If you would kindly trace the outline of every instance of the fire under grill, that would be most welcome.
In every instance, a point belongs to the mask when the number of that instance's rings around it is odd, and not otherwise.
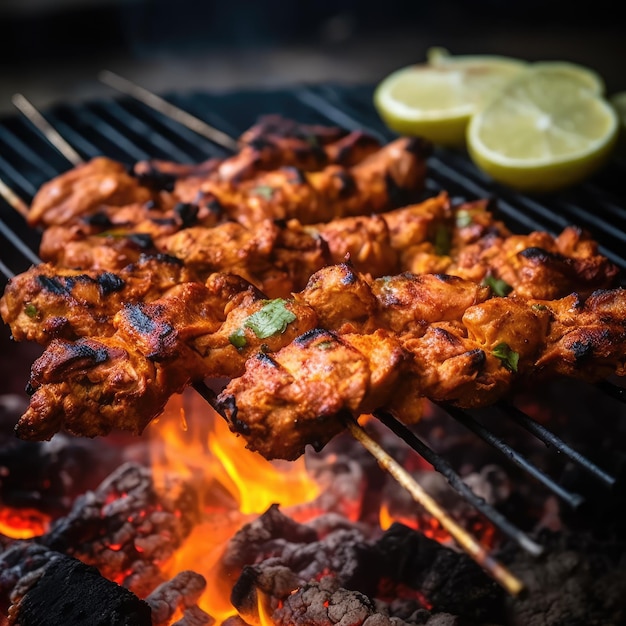
[[[626,435],[624,416],[625,392],[616,380],[593,385],[558,382],[485,410],[469,411],[432,404],[431,411],[438,419],[409,428],[380,411],[375,429],[389,450],[402,451],[402,443],[387,443],[391,431],[427,462],[463,501],[498,530],[500,544],[527,555],[530,563],[549,559],[555,538],[531,536],[532,520],[540,516],[548,528],[546,501],[553,502],[570,528],[590,535],[579,542],[591,553],[598,549],[598,535],[617,552],[623,549],[624,540],[621,507],[625,495],[621,483]],[[4,275],[21,272],[37,261],[38,234],[27,227],[21,215],[10,206],[10,193],[28,202],[42,184],[79,161],[102,155],[130,164],[140,160],[161,159],[189,163],[228,155],[227,141],[216,141],[127,95],[73,105],[60,104],[45,110],[45,118],[74,151],[63,153],[29,120],[17,114],[0,120],[0,178],[5,184],[1,228],[3,241],[1,259]],[[458,199],[496,198],[495,212],[516,233],[540,230],[556,233],[572,223],[585,229],[600,243],[600,251],[622,270],[626,269],[626,198],[623,187],[626,164],[617,158],[590,182],[556,196],[530,197],[493,184],[473,166],[465,153],[436,148],[428,161],[427,196],[443,190]],[[334,124],[350,130],[363,129],[386,142],[393,138],[372,109],[372,87],[327,85],[268,91],[166,93],[165,101],[221,130],[226,137],[236,137],[253,124],[260,115],[278,113],[303,123]],[[69,522],[48,535],[45,541],[4,558],[5,572],[12,559],[54,562],[59,576],[88,576],[73,562],[63,562],[61,546],[77,540]],[[501,506],[467,483],[467,467],[478,473],[506,464],[512,490],[516,495]],[[249,608],[250,588],[255,587],[261,595],[278,584],[266,570],[252,569],[238,581],[233,594],[240,599],[239,614],[254,613],[251,624],[259,623],[258,608]],[[142,605],[135,605],[133,597],[112,594],[94,582],[113,612],[125,612],[131,620],[114,623],[142,623]],[[135,466],[115,470],[95,493],[104,500],[117,481],[143,485],[150,492],[149,479]],[[184,598],[193,606],[198,583],[191,573],[188,579],[152,594],[151,610],[168,597]],[[272,508],[261,518],[273,532],[291,534],[305,531],[295,529]],[[390,534],[376,547],[398,557],[404,540]],[[611,624],[597,607],[589,608],[585,623]],[[490,612],[476,611],[467,623],[498,623]],[[612,596],[607,614],[626,616],[626,608]],[[298,623],[282,604],[283,617],[272,616],[274,623]],[[186,613],[181,624],[204,623],[193,611]],[[455,613],[454,602],[441,600],[441,615]],[[199,385],[196,390],[212,403],[213,391]],[[568,623],[552,621],[544,614],[525,623]],[[626,556],[623,552],[612,567],[623,572]],[[399,623],[430,623],[426,614]],[[468,607],[455,607],[458,619],[467,618]],[[422,606],[432,612],[432,601],[423,598]],[[467,451],[480,448],[479,462]],[[465,516],[466,524],[475,523],[473,513]],[[327,618],[305,623],[335,623]],[[488,555],[474,559],[485,566]],[[511,507],[522,502],[523,514]],[[614,583],[623,590],[623,576]],[[510,623],[525,621],[518,614]],[[113,464],[123,459],[115,453]],[[391,595],[401,596],[397,586]]]

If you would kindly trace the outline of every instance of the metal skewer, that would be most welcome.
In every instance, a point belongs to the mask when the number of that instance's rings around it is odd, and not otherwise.
[[[350,433],[375,457],[381,468],[385,470],[411,495],[415,502],[424,507],[426,511],[440,523],[470,557],[483,568],[512,595],[518,595],[523,589],[523,583],[490,555],[478,542],[475,538],[453,520],[449,515],[419,484],[405,469],[374,440],[370,437],[360,425],[352,419],[346,419],[345,423]]]
[[[523,583],[488,553],[478,540],[465,530],[427,493],[408,472],[360,427],[357,422],[350,418],[346,422],[347,429],[376,459],[381,467],[389,473],[412,497],[418,503],[446,529],[464,551],[511,595],[517,595],[523,590]],[[46,138],[54,137],[55,145],[65,156],[68,146],[78,160],[68,159],[75,165],[85,162],[58,133],[49,134],[42,132]],[[215,410],[215,394],[204,382],[198,381],[191,385]],[[39,119],[44,120],[42,115],[28,117],[35,125]],[[539,547],[532,551],[536,554],[540,551]],[[19,199],[12,191],[12,197]],[[0,194],[4,195],[0,187]]]
[[[173,119],[201,135],[233,152],[239,149],[237,141],[228,135],[187,112],[168,102],[159,96],[136,84],[108,70],[102,70],[98,76],[100,81],[127,95],[131,96],[157,111]]]
[[[26,97],[19,93],[15,93],[12,98],[12,102],[33,124],[60,153],[71,163],[76,166],[82,163],[83,159],[74,149],[56,130],[34,106]]]

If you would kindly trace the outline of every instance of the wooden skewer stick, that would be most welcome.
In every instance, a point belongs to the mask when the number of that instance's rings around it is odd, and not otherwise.
[[[18,212],[22,217],[27,218],[29,210],[28,205],[7,185],[0,178],[0,193],[10,206]]]
[[[33,124],[62,155],[75,166],[81,164],[83,161],[82,157],[68,144],[58,132],[31,103],[26,97],[19,93],[15,93],[12,98],[13,103]]]
[[[108,70],[103,70],[98,76],[99,80],[125,94],[131,96],[157,111],[171,118],[201,135],[233,152],[239,151],[239,147],[236,141],[227,134],[163,99],[159,96],[136,84]]]
[[[523,583],[490,555],[478,541],[458,524],[450,516],[415,480],[400,464],[375,441],[371,438],[357,422],[350,418],[346,422],[347,429],[376,459],[381,467],[389,473],[398,483],[402,487],[407,490],[414,500],[419,504],[442,525],[456,541],[462,549],[511,595],[518,595],[523,589]],[[209,404],[215,408],[215,395],[204,383],[198,382],[192,386]],[[64,138],[57,134],[59,143],[71,148]]]
[[[352,436],[356,439],[375,457],[381,468],[385,470],[413,497],[414,501],[423,506],[426,511],[438,521],[468,555],[473,559],[510,594],[516,596],[523,590],[523,583],[496,560],[480,545],[476,539],[458,524],[450,516],[414,479],[406,470],[373,439],[366,432],[357,422],[351,419],[346,419],[346,425]]]

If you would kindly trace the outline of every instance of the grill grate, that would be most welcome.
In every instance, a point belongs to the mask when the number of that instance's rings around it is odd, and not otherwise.
[[[495,197],[500,217],[515,231],[545,230],[555,234],[568,224],[575,224],[589,231],[600,244],[602,252],[622,269],[626,269],[626,258],[622,251],[626,238],[626,202],[619,182],[626,173],[624,163],[615,160],[595,179],[559,196],[532,198],[495,185],[476,169],[464,153],[437,148],[430,159],[427,189],[433,194],[445,189],[452,195],[464,198]],[[103,154],[130,165],[137,160],[156,158],[185,162],[195,162],[228,154],[226,149],[131,98],[120,97],[74,105],[60,104],[46,111],[46,119],[83,159],[87,159]],[[325,85],[286,90],[221,93],[198,92],[166,95],[168,101],[231,136],[237,136],[250,126],[259,115],[279,112],[288,117],[307,123],[333,123],[349,129],[365,129],[385,142],[394,136],[384,127],[371,106],[372,88],[367,86],[344,87]],[[67,158],[53,147],[29,121],[19,115],[0,119],[0,178],[23,198],[31,198],[42,183],[70,167]],[[531,553],[538,553],[540,548],[470,490],[447,462],[408,429],[381,412],[377,417],[443,474],[456,490],[503,531]],[[573,509],[579,508],[585,500],[584,496],[564,488],[464,410],[445,408],[446,413],[503,454]],[[497,408],[503,415],[579,466],[600,485],[612,490],[618,480],[575,450],[561,439],[514,406],[501,405]],[[14,210],[3,210],[0,232],[11,248],[4,246],[2,268],[5,274],[22,271],[38,259],[32,251],[37,245],[39,236],[26,227],[23,219]],[[624,401],[624,390],[608,383],[596,386],[605,396]]]

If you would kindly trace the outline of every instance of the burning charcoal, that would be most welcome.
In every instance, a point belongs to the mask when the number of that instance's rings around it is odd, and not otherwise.
[[[378,556],[380,580],[394,581],[392,587],[415,590],[416,607],[420,602],[435,612],[445,612],[470,618],[477,622],[496,621],[501,618],[503,608],[504,592],[470,557],[447,548],[415,531],[396,522],[373,547]]]
[[[222,561],[223,566],[227,569],[241,570],[244,566],[255,562],[259,554],[268,555],[267,550],[273,542],[281,543],[290,542],[298,544],[310,543],[318,539],[315,531],[290,519],[281,513],[277,505],[272,505],[265,513],[251,523],[246,525],[233,537],[229,543]]]
[[[258,592],[259,591],[268,596],[281,599],[289,596],[291,592],[301,586],[304,582],[297,577],[289,568],[281,565],[272,566],[266,561],[262,567],[245,566],[231,593],[231,602],[241,616],[255,624],[260,622],[259,609],[260,598]]]
[[[78,497],[70,514],[54,522],[49,532],[40,538],[41,542],[50,548],[74,556],[84,562],[96,566],[106,578],[119,581],[138,595],[144,597],[163,581],[158,566],[174,554],[199,518],[199,506],[195,492],[179,479],[168,477],[164,486],[157,490],[150,470],[137,464],[127,463],[116,470],[95,490]]]
[[[277,626],[285,626],[303,624],[315,624],[319,626],[334,626],[340,623],[352,626],[406,626],[405,622],[397,619],[391,620],[388,616],[377,612],[374,604],[362,593],[339,588],[336,580],[330,577],[324,577],[319,583],[313,582],[306,585],[284,598],[282,605],[275,609],[272,614],[273,623]]]
[[[102,576],[95,567],[83,564],[77,559],[49,550],[37,544],[17,543],[0,557],[0,568],[3,591],[8,580],[14,580],[14,587],[10,594],[10,606],[7,613],[9,625],[30,626],[57,626],[62,623],[74,626],[152,626],[150,606],[131,592]]]
[[[310,526],[299,525],[288,519],[274,505],[263,515],[238,533],[227,549],[225,558],[231,575],[238,567],[241,571],[230,600],[246,619],[256,623],[259,591],[270,597],[273,608],[293,602],[292,609],[309,602],[306,598],[321,595],[322,624],[329,623],[326,588],[322,591],[314,584],[328,576],[333,582],[332,593],[348,594],[346,602],[351,606],[354,591],[366,598],[368,611],[376,600],[379,612],[409,623],[424,623],[423,617],[439,614],[463,615],[478,622],[488,620],[497,621],[503,614],[503,590],[483,572],[481,568],[465,554],[456,552],[403,525],[395,524],[377,540],[373,540],[362,527],[336,515],[315,524],[319,534]],[[409,621],[418,615],[422,616],[419,621]]]
[[[256,520],[240,530],[230,542],[223,558],[222,564],[229,573],[240,572],[245,565],[252,565],[263,560],[267,564],[276,562],[290,568],[303,582],[316,578],[325,571],[331,571],[343,581],[372,580],[375,586],[375,577],[361,575],[359,568],[364,553],[363,546],[367,539],[357,524],[348,525],[346,519],[337,515],[327,518],[325,527],[320,523],[320,528],[324,527],[324,535],[321,541],[314,528],[295,522],[281,513],[275,504]]]
[[[196,604],[206,587],[206,580],[199,574],[189,571],[183,571],[169,581],[158,586],[146,599],[152,610],[152,618],[153,626],[168,626],[178,609],[184,612],[183,619],[175,623],[179,626],[206,625],[212,622],[212,618],[199,608]]]

